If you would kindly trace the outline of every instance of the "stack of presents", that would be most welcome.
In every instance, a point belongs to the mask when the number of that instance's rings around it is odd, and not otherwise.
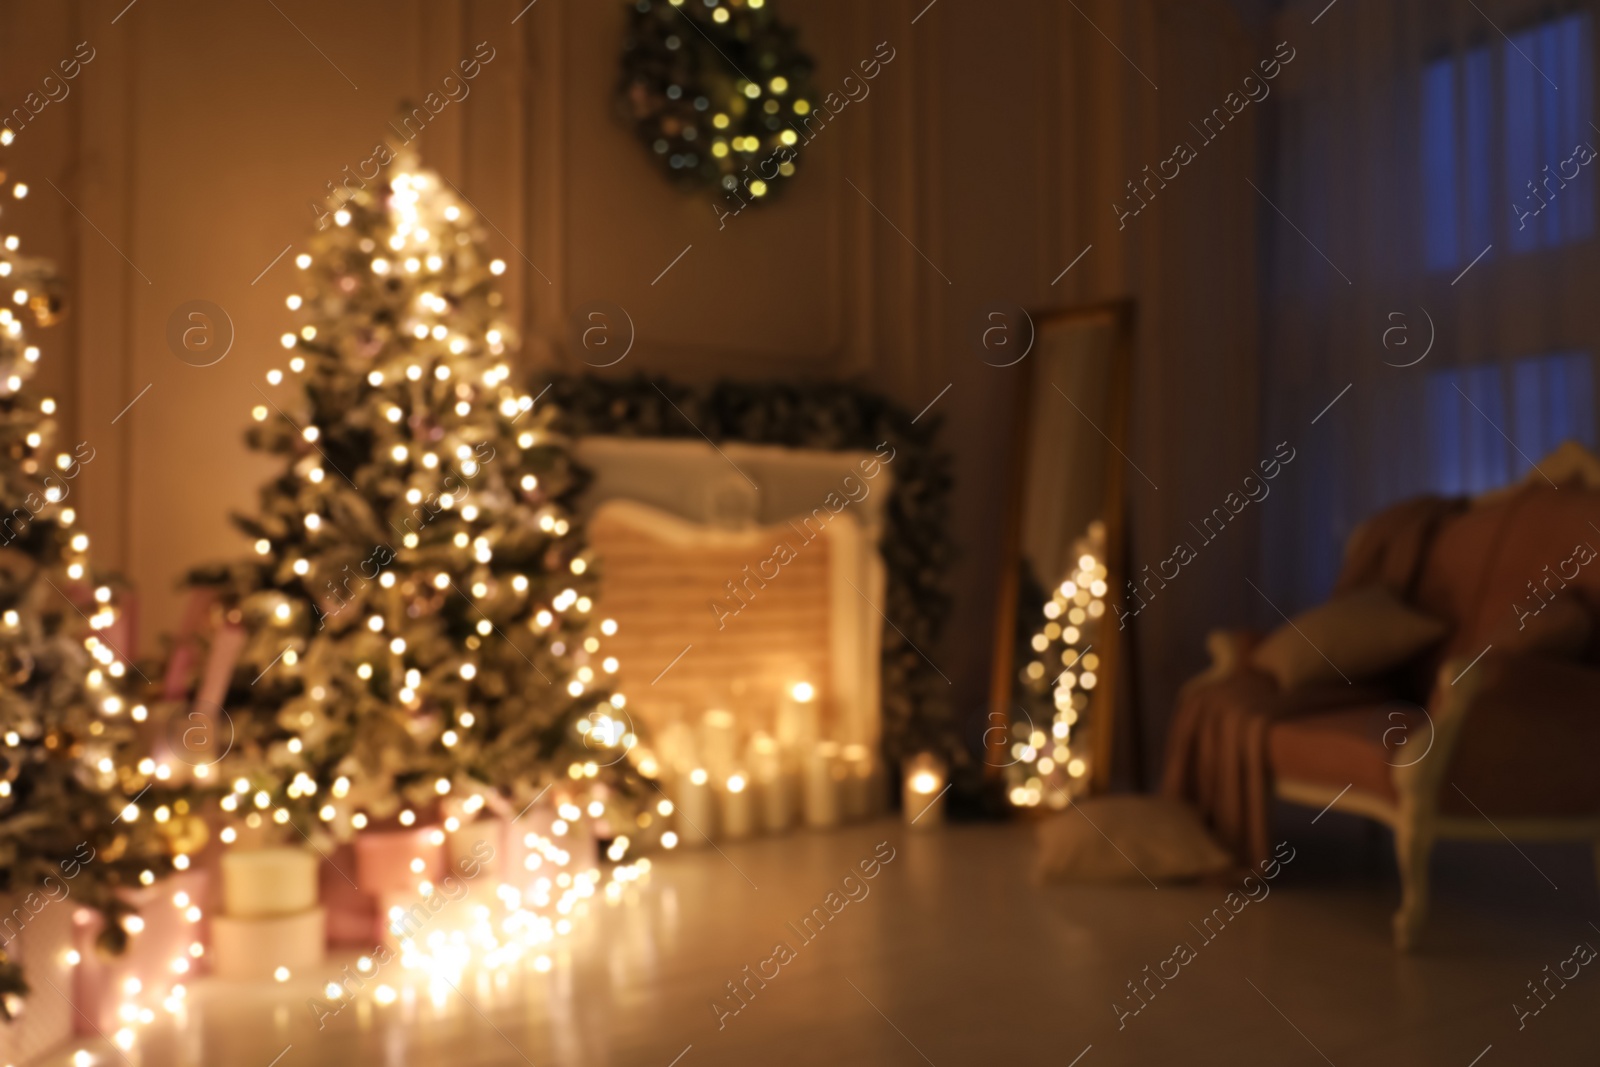
[[[0,904],[0,951],[23,966],[29,993],[5,998],[11,1021],[0,1025],[0,1065],[20,1067],[71,1042],[107,1038],[123,1049],[133,1048],[139,1029],[164,1014],[181,1017],[195,977],[247,982],[312,982],[336,1010],[332,987],[345,956],[360,960],[357,986],[392,981],[406,965],[429,969],[459,951],[464,937],[488,963],[529,952],[543,970],[537,947],[568,931],[599,888],[611,895],[649,867],[646,859],[630,865],[602,863],[622,858],[604,810],[605,785],[577,781],[557,784],[518,812],[502,801],[456,803],[363,829],[352,841],[323,848],[285,833],[253,842],[206,827],[195,814],[144,813],[134,817],[189,820],[189,840],[180,846],[175,870],[118,894],[125,905],[120,952],[107,952],[103,914],[74,900],[72,866],[93,864],[92,852],[63,865],[62,878]],[[220,707],[232,661],[227,633],[179,643],[165,676],[165,711],[147,723],[152,752],[182,776],[210,769],[171,758],[172,741],[188,727],[172,720]],[[196,672],[201,647],[207,648],[205,670]],[[610,884],[601,887],[602,865],[609,871]],[[206,613],[191,612],[190,627]]]

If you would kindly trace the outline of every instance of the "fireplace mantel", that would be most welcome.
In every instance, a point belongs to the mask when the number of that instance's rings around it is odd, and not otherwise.
[[[611,499],[626,499],[651,505],[691,521],[716,524],[712,508],[713,491],[726,486],[741,486],[758,497],[753,521],[770,525],[811,513],[832,492],[842,492],[841,485],[847,475],[862,481],[860,464],[876,459],[872,452],[807,450],[729,442],[719,446],[693,440],[594,436],[581,439],[574,450],[579,461],[595,475],[585,498],[590,511]],[[886,467],[868,482],[871,492],[847,509],[874,544],[883,532],[892,474]]]
[[[638,663],[624,657],[621,680],[631,703],[648,719],[652,699],[664,692],[685,693],[703,682],[709,702],[715,689],[743,680],[752,700],[763,706],[778,699],[779,683],[765,666],[786,654],[789,641],[813,650],[807,662],[824,664],[825,678],[815,679],[827,702],[833,740],[876,748],[880,737],[880,651],[886,574],[878,546],[886,521],[892,474],[871,452],[803,450],[732,443],[720,446],[688,440],[591,437],[578,441],[575,457],[594,475],[583,504],[602,571],[602,607],[619,618]],[[741,564],[770,560],[777,543],[790,544],[805,560],[782,568],[769,587],[751,586]],[[746,606],[716,628],[714,600],[739,608],[727,585],[756,590]],[[784,628],[799,625],[824,629],[815,641],[784,638]],[[659,675],[686,643],[697,644],[663,678]],[[750,640],[765,640],[768,646],[752,651]],[[639,625],[650,631],[641,650]],[[608,542],[615,549],[612,562],[604,558]]]

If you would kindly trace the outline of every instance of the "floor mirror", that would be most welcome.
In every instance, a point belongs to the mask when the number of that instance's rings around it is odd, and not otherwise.
[[[984,744],[986,764],[1005,780],[1011,802],[1019,807],[1062,808],[1073,798],[1131,781],[1142,761],[1132,705],[1134,672],[1131,618],[1120,621],[1115,606],[1127,576],[1126,476],[1135,313],[1131,300],[1032,313],[1034,344],[1027,357],[1002,372],[1015,374],[1015,433],[1011,461],[1002,578],[997,599],[993,674]]]

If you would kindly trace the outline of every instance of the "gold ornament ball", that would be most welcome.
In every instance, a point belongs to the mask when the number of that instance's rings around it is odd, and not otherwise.
[[[209,839],[209,830],[204,820],[196,815],[176,814],[159,826],[172,854],[196,855],[202,850]]]

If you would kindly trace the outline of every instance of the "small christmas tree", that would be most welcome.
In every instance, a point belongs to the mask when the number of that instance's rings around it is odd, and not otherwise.
[[[254,541],[255,559],[194,576],[220,592],[225,618],[244,634],[225,704],[238,733],[227,776],[237,780],[222,806],[257,827],[267,818],[344,838],[375,820],[397,817],[407,826],[442,798],[464,802],[469,813],[497,795],[518,804],[537,793],[542,779],[618,764],[633,740],[621,723],[624,698],[606,687],[618,664],[600,651],[616,624],[597,617],[583,531],[571,508],[581,482],[545,411],[511,382],[510,339],[493,281],[506,265],[485,255],[472,213],[439,178],[402,155],[373,183],[354,192],[296,262],[300,281],[286,302],[304,324],[282,337],[288,367],[267,372],[248,439],[252,448],[279,457],[284,467],[261,491],[259,513],[235,522]]]
[[[57,402],[32,390],[29,380],[42,353],[25,335],[25,318],[48,327],[60,314],[59,287],[50,264],[20,255],[17,236],[3,235],[0,268],[13,307],[0,308],[0,498],[12,509],[0,519],[0,841],[0,929],[8,950],[35,917],[48,907],[94,906],[107,917],[101,944],[116,951],[126,942],[122,918],[129,909],[116,895],[117,888],[151,883],[173,864],[155,819],[140,817],[141,807],[159,810],[162,824],[172,819],[166,769],[138,756],[136,723],[146,721],[146,708],[129,700],[129,667],[114,631],[119,618],[112,587],[97,583],[88,563],[89,536],[75,529],[75,508],[67,505],[75,479],[96,454],[87,440],[68,453],[52,450]],[[28,989],[19,965],[0,950],[0,1013],[10,1019]],[[9,191],[20,201],[28,189],[18,182]]]

